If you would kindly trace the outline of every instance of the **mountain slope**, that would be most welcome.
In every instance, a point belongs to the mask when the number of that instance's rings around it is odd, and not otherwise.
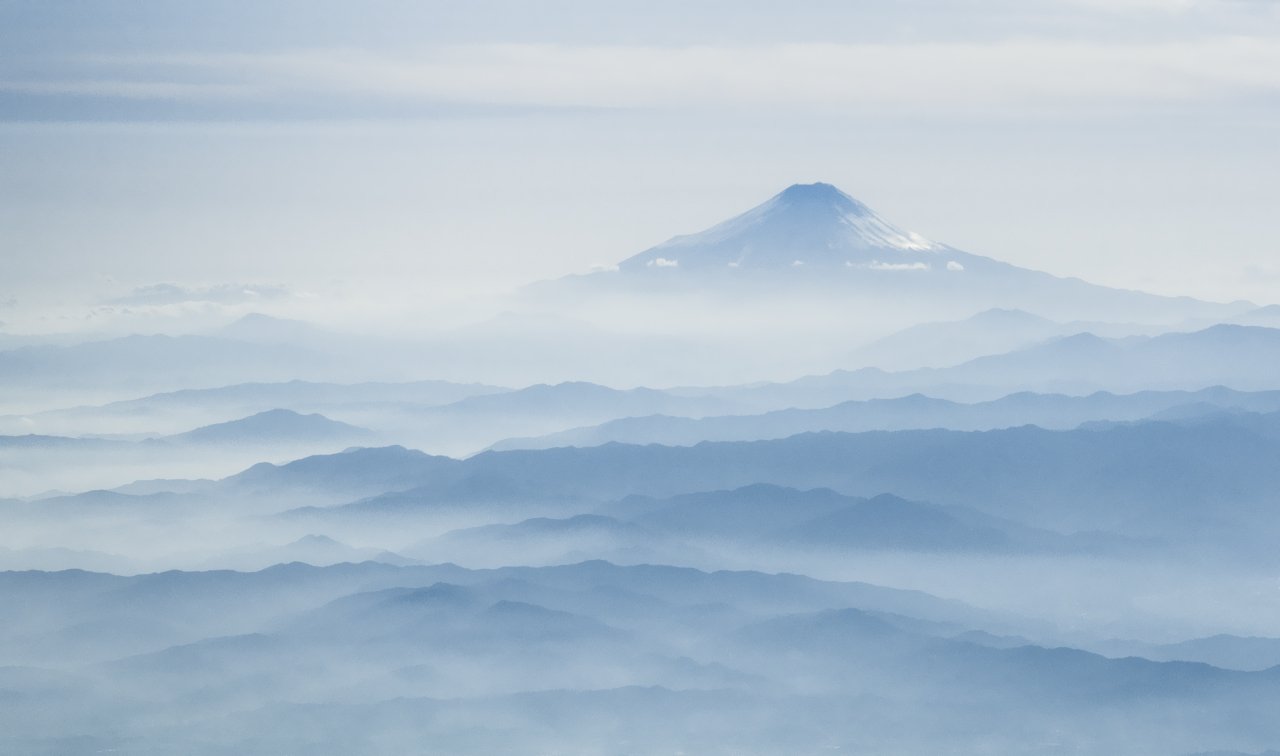
[[[236,420],[201,427],[179,434],[162,437],[164,441],[185,444],[263,444],[369,440],[373,434],[366,429],[329,419],[319,414],[302,414],[286,409],[273,409]]]

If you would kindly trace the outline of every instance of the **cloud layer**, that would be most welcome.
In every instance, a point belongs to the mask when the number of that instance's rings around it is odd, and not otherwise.
[[[1214,101],[1280,93],[1280,41],[1266,37],[1231,36],[1162,43],[1108,43],[1029,39],[982,43],[854,44],[790,44],[751,46],[575,46],[544,44],[443,45],[411,55],[333,49],[245,54],[162,54],[82,57],[60,75],[0,80],[0,91],[10,96],[112,98],[129,101],[167,101],[217,107],[270,104],[275,110],[322,101],[347,103],[355,116],[365,107],[442,105],[574,108],[652,108],[797,107],[856,112],[946,112],[1061,109],[1078,107]]]

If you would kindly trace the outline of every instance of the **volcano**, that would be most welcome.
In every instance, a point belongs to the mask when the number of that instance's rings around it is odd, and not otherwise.
[[[964,318],[994,308],[1025,310],[1051,319],[1170,324],[1199,320],[1211,322],[1231,317],[1256,307],[1248,302],[1217,303],[1109,287],[1029,269],[951,247],[895,225],[858,200],[828,183],[795,184],[746,212],[697,233],[675,237],[620,262],[615,269],[561,280],[572,283],[572,291],[557,293],[580,302],[608,298],[611,302],[634,295],[657,295],[725,302],[750,301],[757,310],[768,300],[835,301],[862,316],[887,317],[908,325],[932,314],[944,319]]]
[[[714,269],[760,269],[801,267],[862,267],[886,270],[926,270],[936,266],[957,272],[963,264],[946,256],[952,249],[900,228],[880,217],[872,209],[828,183],[795,184],[757,207],[700,233],[677,237],[623,261],[619,267],[625,271],[657,268]]]

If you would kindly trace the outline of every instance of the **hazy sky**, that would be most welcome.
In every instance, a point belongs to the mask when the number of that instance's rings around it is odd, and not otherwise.
[[[505,286],[609,264],[679,233],[694,232],[756,204],[792,182],[836,183],[899,225],[972,252],[1101,283],[1212,298],[1280,302],[1280,241],[1275,229],[1280,179],[1280,5],[1269,0],[914,0],[891,2],[335,2],[292,0],[229,2],[0,2],[0,328],[11,332],[133,327],[261,309],[319,317],[395,311],[397,301],[440,298],[478,285]]]

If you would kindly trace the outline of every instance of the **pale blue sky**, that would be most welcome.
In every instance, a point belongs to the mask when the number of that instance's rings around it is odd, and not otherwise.
[[[1220,299],[1280,300],[1280,246],[1273,226],[1280,180],[1280,14],[1275,2],[1224,0],[813,2],[550,2],[270,2],[0,2],[0,320],[8,330],[114,327],[198,310],[209,316],[267,305],[306,314],[331,301],[373,313],[399,299],[484,283],[508,285],[609,264],[678,233],[693,232],[755,204],[790,183],[822,180],[837,184],[902,226],[973,252],[1102,283]],[[169,306],[129,296],[132,289],[164,282],[178,285]]]

